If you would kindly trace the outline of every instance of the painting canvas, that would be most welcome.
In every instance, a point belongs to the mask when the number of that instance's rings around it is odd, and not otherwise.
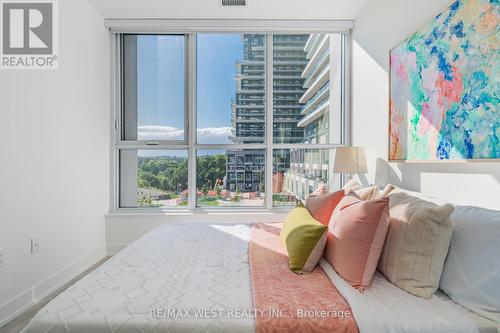
[[[500,11],[499,0],[461,0],[452,3],[449,7],[421,29],[410,36],[390,52],[390,141],[389,160],[436,160],[493,159],[500,158],[500,113],[499,109],[500,87],[499,43],[500,31]]]

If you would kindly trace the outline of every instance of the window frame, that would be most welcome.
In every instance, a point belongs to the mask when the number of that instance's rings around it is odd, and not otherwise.
[[[233,28],[228,28],[221,31],[203,30],[181,32],[176,29],[156,29],[156,32],[135,30],[110,33],[111,95],[110,107],[111,111],[110,154],[110,213],[181,213],[200,211],[209,211],[254,212],[260,210],[271,211],[282,211],[288,209],[280,206],[273,206],[272,186],[273,176],[273,150],[278,149],[333,149],[350,144],[351,140],[350,130],[351,118],[350,104],[351,94],[351,37],[349,29],[345,30],[331,29],[303,29],[299,32],[289,28],[285,30],[258,31]],[[252,144],[201,144],[197,143],[196,94],[197,85],[196,78],[196,53],[196,33],[247,33],[264,34],[266,39],[265,64],[266,77],[265,84],[266,97],[265,102],[265,131],[266,135],[264,143]],[[340,81],[341,88],[339,93],[340,143],[315,144],[291,143],[274,143],[273,130],[273,36],[287,34],[306,34],[309,33],[332,33],[341,35],[341,46],[340,72],[330,71],[330,80],[337,74]],[[123,88],[122,80],[123,38],[125,34],[160,34],[185,35],[185,104],[185,139],[174,141],[144,141],[130,141],[122,140]],[[265,149],[265,181],[266,195],[263,207],[225,207],[209,208],[196,206],[196,164],[197,150],[220,150],[229,149]],[[138,207],[120,207],[120,180],[119,151],[128,149],[165,150],[188,149],[188,205],[183,207],[162,207],[158,208]],[[341,184],[344,180],[341,175]]]

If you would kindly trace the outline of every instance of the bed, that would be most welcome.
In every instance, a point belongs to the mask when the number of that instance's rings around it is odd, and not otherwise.
[[[247,225],[168,224],[156,228],[128,246],[59,295],[38,312],[22,333],[59,332],[83,333],[181,332],[261,332],[256,323],[248,250],[253,228]],[[320,266],[332,284],[332,289],[341,294],[352,310],[359,332],[363,333],[392,332],[414,333],[437,332],[472,333],[496,333],[496,324],[469,313],[442,295],[426,300],[410,295],[387,282],[381,275],[376,275],[372,286],[361,295],[340,278],[326,261],[322,260]]]
[[[383,332],[388,333],[405,332],[425,332],[454,333],[467,332],[490,333],[497,333],[497,325],[492,321],[476,314],[455,303],[443,293],[439,291],[429,299],[416,297],[393,285],[378,271],[374,275],[371,286],[361,294],[340,277],[326,260],[320,259],[320,266],[330,278],[335,286],[350,305],[360,331],[361,332]]]

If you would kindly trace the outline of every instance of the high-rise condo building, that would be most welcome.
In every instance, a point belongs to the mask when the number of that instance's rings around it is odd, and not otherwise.
[[[280,144],[290,144],[303,143],[320,144],[331,143],[331,138],[334,119],[330,116],[331,92],[331,63],[332,53],[331,44],[338,43],[339,35],[315,33],[313,34],[286,34],[273,36],[273,61],[272,65],[273,77],[273,142]],[[243,34],[244,51],[243,60],[237,62],[236,96],[232,104],[232,130],[231,139],[235,144],[252,143],[265,143],[266,97],[265,36],[256,34]],[[320,182],[327,182],[330,171],[331,150],[326,149],[285,149],[273,151],[273,192],[304,198],[316,188]],[[265,160],[265,150],[242,149],[227,151],[226,188],[231,191],[252,192],[263,191]]]

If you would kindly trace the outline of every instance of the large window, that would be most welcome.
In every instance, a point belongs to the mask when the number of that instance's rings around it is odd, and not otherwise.
[[[227,144],[265,143],[265,60],[266,36],[257,34],[197,34],[196,39],[196,68],[197,72],[196,81],[196,98],[197,143],[204,144],[216,143]]]
[[[124,35],[123,40],[123,104],[122,139],[126,141],[174,141],[185,140],[185,36],[171,35]]]
[[[121,187],[120,190],[120,207],[173,207],[186,206],[188,202],[187,182],[188,180],[188,170],[187,159],[188,155],[186,150],[148,150],[122,149],[119,154]]]
[[[114,146],[116,165],[116,208],[134,208],[257,207],[264,208],[292,206],[323,184],[333,190],[339,187],[340,178],[332,172],[331,164],[335,147],[345,143],[344,118],[344,36],[340,34],[314,33],[305,34],[208,33],[167,35],[122,34],[119,39],[117,57],[119,68],[116,138]]]
[[[202,207],[263,207],[265,203],[265,150],[261,149],[230,149],[226,150],[197,150],[197,157],[196,161],[197,169],[196,184],[197,188],[196,201],[197,206]]]

